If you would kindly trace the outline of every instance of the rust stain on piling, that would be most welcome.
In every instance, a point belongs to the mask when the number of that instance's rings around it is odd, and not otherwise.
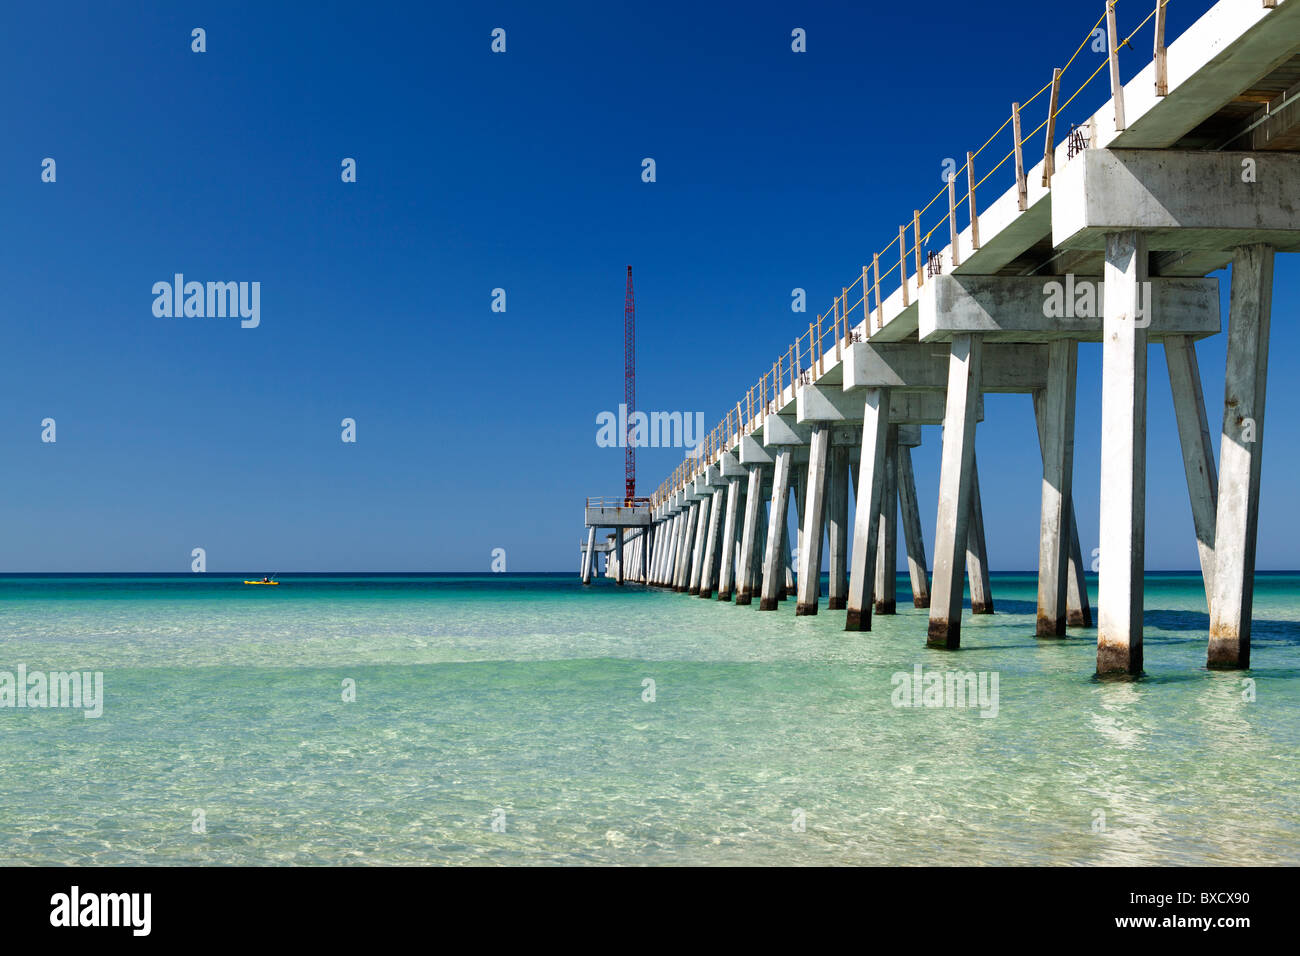
[[[1063,621],[1046,614],[1039,613],[1037,617],[1036,636],[1047,638],[1063,637],[1065,632],[1065,625]]]
[[[1098,676],[1119,675],[1136,675],[1142,672],[1142,652],[1141,645],[1134,646],[1126,641],[1120,641],[1098,635],[1097,672]]]
[[[871,617],[869,608],[866,612],[856,609],[848,609],[846,616],[846,623],[845,630],[850,631],[869,631],[871,628]]]
[[[1248,640],[1243,641],[1238,628],[1230,624],[1216,623],[1210,628],[1207,662],[1207,667],[1211,669],[1228,670],[1249,668],[1250,645]]]
[[[950,624],[947,618],[934,618],[929,622],[927,641],[927,646],[934,648],[954,650],[960,647],[960,623]]]

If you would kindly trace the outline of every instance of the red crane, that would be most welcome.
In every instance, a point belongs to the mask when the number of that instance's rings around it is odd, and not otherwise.
[[[632,273],[632,267],[628,264],[627,271],[625,302],[625,402],[627,418],[625,429],[625,506],[633,507],[635,495],[635,451],[633,439],[632,414],[635,407],[635,312]]]

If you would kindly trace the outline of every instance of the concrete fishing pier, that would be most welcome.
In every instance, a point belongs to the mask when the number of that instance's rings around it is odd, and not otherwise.
[[[972,613],[993,613],[975,447],[985,392],[1031,394],[1043,464],[1036,631],[1044,639],[1093,622],[1073,504],[1074,417],[1079,343],[1102,343],[1101,476],[1096,624],[1098,674],[1139,674],[1143,665],[1143,601],[1148,347],[1162,345],[1171,385],[1209,614],[1208,667],[1248,668],[1274,256],[1300,248],[1300,1],[1220,0],[1172,43],[1164,39],[1165,2],[1122,5],[1133,26],[1126,36],[1113,5],[1100,10],[1110,52],[1093,76],[1074,56],[954,173],[942,192],[896,230],[847,286],[648,499],[587,501],[583,580],[589,583],[597,528],[616,528],[610,562],[614,577],[770,611],[792,596],[796,615],[843,612],[847,631],[870,630],[873,614],[894,614],[899,514],[915,603],[930,610],[926,641],[934,648],[959,649],[965,584],[969,578]],[[926,425],[944,426],[931,577],[910,456]],[[1195,343],[1224,330],[1228,337],[1220,454],[1215,462]],[[1056,136],[1072,79],[1080,91],[1108,71],[1111,99],[1080,126]],[[1150,41],[1153,58],[1128,84],[1119,83],[1118,49]],[[948,246],[923,258],[923,216],[937,220],[924,235],[947,235]],[[1218,269],[1231,267],[1229,314],[1221,317]],[[798,531],[793,544],[787,531],[792,497]],[[1036,131],[1021,132],[1028,116],[1044,117]],[[828,594],[819,593],[823,566],[829,574]]]

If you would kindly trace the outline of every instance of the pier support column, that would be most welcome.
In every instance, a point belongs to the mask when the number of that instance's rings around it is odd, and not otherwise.
[[[890,400],[889,389],[866,388],[860,464],[856,490],[856,505],[846,617],[846,631],[870,631],[874,597],[875,569],[879,530],[878,516],[883,493]]]
[[[1217,669],[1245,669],[1250,667],[1250,641],[1253,598],[1271,308],[1274,250],[1267,244],[1255,244],[1234,249],[1230,297],[1230,320],[1226,360],[1224,413],[1220,452],[1218,494],[1214,547],[1215,558],[1207,666]]]
[[[671,519],[664,519],[657,524],[654,539],[654,546],[652,550],[652,562],[649,576],[651,585],[659,586],[661,579],[661,570],[663,558],[669,536],[668,532],[671,526]]]
[[[885,452],[884,477],[879,516],[878,549],[875,573],[875,612],[879,614],[896,614],[897,542],[898,511],[897,473],[898,425],[892,424],[887,427]]]
[[[785,581],[781,596],[782,601],[796,595],[795,571],[798,558],[804,544],[804,504],[806,497],[808,467],[807,463],[794,463],[792,471],[792,492],[794,504],[795,534],[793,540],[787,535],[784,544],[785,562],[784,575]]]
[[[967,545],[972,507],[975,423],[982,382],[982,336],[963,332],[954,336],[951,345],[946,401],[936,533],[932,600],[927,642],[930,647],[953,649],[959,648]]]
[[[680,548],[682,527],[684,520],[684,513],[680,512],[674,516],[662,573],[663,585],[667,588],[674,587],[678,557]]]
[[[596,528],[593,526],[588,528],[587,542],[587,546],[583,557],[581,579],[583,585],[590,585],[592,565],[594,558],[594,549]]]
[[[809,459],[806,475],[798,564],[796,615],[816,615],[818,608],[822,555],[823,519],[825,508],[827,473],[831,436],[830,426],[816,423],[812,428]]]
[[[848,482],[850,467],[850,456],[848,447],[831,447],[827,477],[827,526],[829,587],[828,594],[828,610],[844,610],[847,605],[848,575],[847,563],[848,551]]]
[[[657,583],[661,586],[671,586],[671,579],[672,559],[674,554],[676,540],[679,533],[679,516],[674,514],[668,519],[663,532],[663,549],[660,559],[657,577]]]
[[[616,529],[616,540],[615,553],[617,556],[616,579],[616,583],[621,586],[625,584],[624,569],[625,562],[624,545],[624,530],[621,526]]]
[[[721,543],[721,563],[718,584],[718,601],[730,601],[733,587],[734,576],[735,540],[736,536],[739,499],[741,495],[739,478],[730,478],[725,492],[726,496],[725,517]]]
[[[647,537],[647,544],[643,558],[643,582],[648,585],[653,584],[654,568],[657,561],[659,544],[656,532],[657,526],[652,516],[651,524],[642,531]]]
[[[697,503],[697,521],[691,558],[690,573],[688,584],[688,594],[698,594],[706,545],[708,522],[711,510],[712,496],[708,498],[702,498]]]
[[[1194,341],[1190,336],[1169,336],[1163,339],[1197,543],[1208,610],[1213,597],[1213,582],[1215,567],[1215,531],[1217,516],[1217,473]]]
[[[676,526],[674,532],[672,561],[666,569],[666,585],[676,591],[678,585],[683,551],[685,544],[684,540],[689,523],[689,508],[683,508],[676,517]]]
[[[699,501],[692,501],[688,508],[682,512],[683,524],[681,537],[678,549],[677,568],[674,577],[674,590],[679,592],[685,591],[689,584],[691,557],[696,523],[696,517],[699,505]]]
[[[723,500],[721,488],[710,495],[710,513],[698,594],[702,598],[710,598],[712,594],[715,574],[719,556],[718,542],[720,531]]]
[[[639,538],[637,558],[637,569],[638,581],[643,584],[647,583],[647,572],[649,564],[649,554],[652,543],[651,535],[652,531],[650,524],[641,528]]]
[[[1077,340],[1060,339],[1050,342],[1047,387],[1034,396],[1035,410],[1042,423],[1040,430],[1043,471],[1041,495],[1039,571],[1038,575],[1036,635],[1040,637],[1061,637],[1065,635],[1067,624],[1067,583],[1069,556],[1070,505],[1072,489],[1075,401],[1077,374]]]
[[[914,607],[919,608],[930,608],[929,578],[910,448],[899,444],[896,461],[898,490]]]
[[[788,548],[787,513],[794,453],[791,447],[783,446],[778,449],[774,470],[772,495],[769,516],[760,605],[760,611],[775,610],[779,603],[783,584],[785,556]]]
[[[1078,532],[1078,522],[1072,499],[1072,482],[1071,493],[1064,506],[1068,520],[1066,582],[1066,622],[1068,627],[1091,627],[1093,622],[1088,595],[1085,571]],[[1040,391],[1034,391],[1033,404],[1041,454],[1045,446],[1043,397]]]
[[[737,493],[738,501],[734,537],[731,544],[731,550],[734,572],[732,582],[732,590],[727,599],[731,600],[738,594],[741,563],[741,554],[744,517],[747,505],[746,489],[748,477],[737,479]]]
[[[1106,234],[1102,354],[1103,372],[1099,555],[1097,672],[1101,675],[1142,673],[1143,601],[1147,395],[1147,330],[1151,317],[1145,313],[1148,261],[1146,236],[1133,230]]]
[[[977,457],[973,453],[971,469],[971,512],[969,522],[967,545],[967,576],[970,590],[972,614],[994,614],[994,608],[991,587],[977,463]]]
[[[1078,532],[1077,515],[1071,498],[1069,509],[1070,519],[1070,553],[1067,584],[1067,622],[1069,627],[1091,627],[1093,623],[1088,594],[1083,560]]]
[[[669,520],[669,524],[665,536],[665,548],[660,569],[660,585],[666,588],[672,588],[675,567],[676,549],[680,534],[680,514],[674,514]]]
[[[755,580],[755,558],[758,553],[759,523],[762,507],[762,464],[749,464],[744,516],[739,554],[736,588],[736,605],[747,605],[751,603]]]

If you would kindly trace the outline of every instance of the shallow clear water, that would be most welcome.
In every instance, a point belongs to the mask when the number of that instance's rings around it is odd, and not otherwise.
[[[1095,630],[1081,630],[1060,641],[1035,640],[1032,576],[994,576],[995,616],[966,618],[959,653],[925,649],[925,612],[911,609],[903,577],[898,616],[876,616],[871,633],[845,633],[842,612],[795,618],[790,600],[776,614],[601,581],[584,590],[572,576],[284,577],[281,588],[245,588],[236,577],[0,577],[0,670],[102,670],[106,700],[99,720],[73,710],[0,708],[0,864],[524,863],[1227,864],[1300,862],[1300,575],[1260,575],[1256,596],[1252,670],[1248,674],[1205,671],[1206,617],[1199,575],[1152,576],[1147,580],[1146,678],[1132,683],[1094,680]],[[998,715],[984,719],[977,708],[895,708],[893,674],[971,670],[998,675]],[[356,681],[356,701],[343,701],[343,680]],[[505,811],[505,832],[491,829],[496,809]],[[195,810],[202,810],[207,832],[192,832]],[[643,701],[644,679],[654,680],[655,701]]]

